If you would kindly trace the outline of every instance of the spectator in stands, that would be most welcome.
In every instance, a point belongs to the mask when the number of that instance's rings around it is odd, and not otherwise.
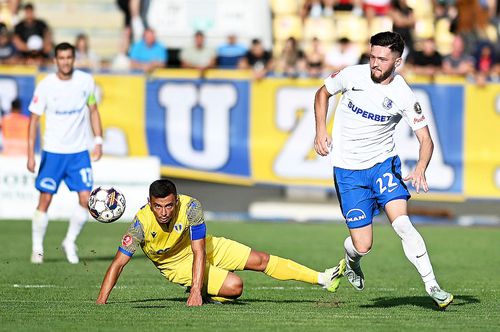
[[[15,63],[17,59],[15,47],[11,40],[9,32],[6,26],[2,23],[0,23],[0,64],[11,64]]]
[[[389,15],[393,22],[392,30],[400,34],[405,42],[405,46],[407,50],[410,55],[414,52],[414,42],[412,33],[414,29],[416,21],[414,16],[413,9],[408,6],[406,0],[392,0]]]
[[[237,68],[239,60],[244,57],[248,49],[243,45],[238,43],[236,34],[232,33],[227,36],[227,42],[223,44],[217,48],[217,64],[219,68],[233,69]]]
[[[464,41],[460,35],[456,35],[452,43],[452,49],[451,54],[444,57],[443,62],[443,73],[450,75],[457,75],[466,76],[474,73],[474,61],[472,57],[464,52]]]
[[[131,66],[131,61],[128,55],[129,43],[126,36],[128,31],[122,31],[123,37],[120,41],[119,50],[117,54],[113,58],[110,65],[110,70],[117,72],[126,72],[130,70]]]
[[[261,79],[268,75],[273,69],[273,63],[272,56],[270,52],[264,49],[264,47],[259,39],[253,39],[249,50],[246,54],[240,61],[238,65],[240,69],[253,69],[254,78]]]
[[[143,37],[141,40],[133,44],[130,51],[131,69],[141,70],[147,73],[149,73],[158,68],[162,68],[166,66],[167,58],[167,52],[166,47],[156,40],[155,32],[152,29],[148,28],[144,30]]]
[[[327,53],[325,59],[325,65],[328,70],[332,72],[340,70],[347,66],[357,64],[360,56],[360,52],[357,46],[352,43],[348,38],[344,37],[339,40],[337,44],[332,47]]]
[[[76,38],[75,45],[75,65],[74,63],[75,68],[81,68],[96,71],[100,69],[100,58],[90,47],[87,35],[83,34],[79,34]]]
[[[321,0],[305,0],[300,10],[300,17],[304,23],[305,19],[309,17],[314,18],[318,18],[322,16],[323,16],[323,4]]]
[[[413,65],[413,72],[418,75],[427,75],[433,77],[440,72],[442,65],[442,57],[440,53],[436,50],[436,46],[435,42],[433,38],[429,38],[424,40],[422,44],[422,50],[414,52],[413,57],[412,55],[409,62]]]
[[[493,47],[490,43],[483,42],[479,44],[478,49],[476,53],[475,59],[476,79],[476,83],[481,86],[485,86],[486,82],[491,76],[496,74],[495,72],[496,66],[498,63]]]
[[[375,16],[383,16],[388,15],[390,8],[390,4],[391,0],[363,0],[363,8],[368,25],[370,31],[372,24],[372,22]]]
[[[359,16],[363,15],[362,14],[361,4],[361,0],[337,0],[335,1],[334,10],[337,11],[352,11],[354,15]]]
[[[315,37],[312,41],[310,49],[305,53],[306,62],[307,68],[307,72],[310,77],[319,78],[323,76],[323,69],[325,54],[323,48],[319,39]]]
[[[458,12],[456,23],[456,33],[461,35],[463,39],[465,52],[469,54],[473,54],[477,48],[476,44],[479,38],[486,36],[486,31],[489,21],[488,0],[456,0],[456,5]]]
[[[132,40],[132,43],[140,41],[143,35],[146,26],[145,21],[145,14],[149,6],[150,1],[132,0],[117,0],[116,2],[119,8],[124,14],[124,37],[123,44],[124,42],[127,49],[128,49]]]
[[[200,76],[204,76],[206,70],[210,68],[214,68],[216,64],[216,51],[212,48],[205,45],[205,34],[201,31],[197,31],[194,36],[194,45],[189,46],[183,49],[182,50],[180,55],[181,65],[182,68],[198,69],[200,72]]]
[[[50,30],[47,24],[42,20],[36,18],[33,4],[29,3],[24,6],[24,12],[25,16],[23,20],[15,26],[13,42],[16,48],[28,64],[40,64],[49,57],[52,47],[52,39]]]
[[[29,117],[21,113],[21,104],[19,99],[15,99],[12,103],[11,111],[3,117],[0,126],[2,130],[3,140],[3,152],[5,155],[16,156],[25,156],[28,149],[28,135]]]
[[[277,60],[276,67],[276,72],[277,72],[287,77],[297,77],[303,75],[305,75],[306,69],[305,57],[303,51],[298,47],[297,40],[293,37],[289,37],[286,41],[283,49],[280,55]]]

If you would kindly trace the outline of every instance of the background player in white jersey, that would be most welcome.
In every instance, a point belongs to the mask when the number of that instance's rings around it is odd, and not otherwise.
[[[87,203],[90,191],[93,185],[91,164],[87,147],[88,117],[96,140],[92,158],[96,161],[102,156],[102,129],[94,92],[95,84],[91,75],[78,70],[74,70],[75,50],[70,43],[60,43],[55,48],[55,62],[58,72],[47,75],[36,87],[29,109],[31,113],[29,127],[27,168],[31,172],[35,172],[35,156],[34,147],[40,115],[45,114],[45,128],[40,168],[36,180],[35,186],[40,192],[39,202],[32,220],[32,263],[43,263],[43,241],[48,223],[47,211],[53,196],[57,191],[60,183],[63,179],[70,190],[78,192],[79,203],[70,219],[69,227],[62,245],[69,262],[75,264],[79,262],[75,242],[77,237],[88,218]]]
[[[371,37],[370,64],[351,66],[333,74],[325,80],[325,84],[317,91],[315,99],[316,134],[314,145],[316,152],[323,156],[332,152],[331,158],[334,169],[334,180],[342,211],[351,235],[344,242],[346,270],[345,274],[350,283],[358,290],[364,289],[364,276],[360,267],[360,259],[370,251],[373,242],[372,219],[379,211],[379,207],[383,208],[394,229],[401,239],[405,255],[416,268],[424,281],[426,290],[439,307],[444,308],[452,302],[454,296],[441,290],[436,280],[423,238],[413,226],[408,217],[407,200],[411,197],[404,182],[410,180],[417,193],[422,189],[427,193],[428,187],[425,176],[425,171],[432,156],[433,144],[424,114],[412,91],[401,76],[395,73],[395,68],[401,64],[404,42],[399,34],[392,32],[382,32]],[[412,128],[420,144],[419,159],[414,169],[406,178],[402,178],[400,169],[401,163],[396,153],[393,137],[395,128],[402,117]],[[327,134],[326,119],[329,98],[338,93],[343,94],[336,111],[333,133],[333,139]]]

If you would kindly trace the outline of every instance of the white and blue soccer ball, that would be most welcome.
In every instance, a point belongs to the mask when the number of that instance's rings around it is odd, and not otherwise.
[[[101,187],[101,186],[92,190],[88,202],[89,213],[98,221],[104,223],[110,223],[119,219],[124,213],[126,206],[126,201],[124,195],[114,187]]]

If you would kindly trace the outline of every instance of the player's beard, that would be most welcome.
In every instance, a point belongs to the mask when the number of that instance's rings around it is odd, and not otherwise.
[[[384,81],[392,75],[394,71],[395,67],[393,67],[384,72],[382,72],[381,76],[377,77],[373,74],[374,69],[371,69],[371,79],[376,83],[380,83]]]

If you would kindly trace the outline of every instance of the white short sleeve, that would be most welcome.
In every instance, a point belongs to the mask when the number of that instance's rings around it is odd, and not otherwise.
[[[324,84],[328,92],[332,95],[338,94],[338,93],[343,91],[345,87],[344,76],[344,70],[343,70],[332,73],[329,77],[328,77],[324,80]]]
[[[402,112],[403,117],[412,129],[414,131],[422,128],[428,125],[427,119],[425,115],[419,102],[414,98],[411,104],[406,107]]]
[[[38,115],[42,115],[45,111],[46,106],[47,104],[46,99],[46,95],[44,92],[44,86],[43,84],[39,84],[36,88],[32,99],[28,109],[31,112]]]

